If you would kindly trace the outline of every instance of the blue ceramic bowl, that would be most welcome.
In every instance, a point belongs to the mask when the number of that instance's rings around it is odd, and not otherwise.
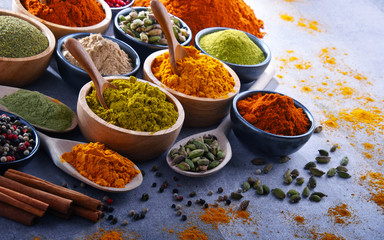
[[[232,128],[235,134],[242,144],[243,144],[256,155],[264,157],[277,157],[289,155],[299,150],[311,137],[315,127],[314,119],[312,115],[304,105],[293,99],[295,106],[302,109],[311,123],[310,127],[307,132],[301,135],[291,136],[276,135],[262,130],[256,127],[251,124],[241,116],[237,109],[237,102],[258,93],[275,93],[277,92],[267,91],[249,90],[251,91],[245,91],[239,94],[234,98],[230,114],[232,124]],[[284,95],[279,93],[277,94]]]
[[[55,56],[59,72],[63,80],[67,82],[71,86],[75,89],[79,91],[85,84],[92,80],[86,71],[76,66],[71,63],[63,56],[62,51],[64,42],[69,38],[81,39],[90,35],[90,33],[75,33],[64,36],[57,41],[55,52]],[[129,57],[132,61],[133,70],[125,74],[119,75],[120,76],[127,76],[136,75],[140,67],[140,58],[136,51],[132,47],[120,40],[108,36],[102,35],[103,38],[109,39],[117,43],[122,50],[126,52]],[[108,75],[102,75],[105,76],[110,76]]]
[[[269,47],[261,40],[255,36],[249,33],[244,32],[262,51],[264,53],[265,59],[264,61],[258,64],[252,65],[241,65],[227,62],[220,59],[219,60],[223,62],[233,69],[240,79],[241,83],[248,83],[253,81],[257,79],[265,70],[269,64],[271,60],[271,52]],[[228,28],[224,27],[213,27],[200,30],[195,37],[194,46],[203,53],[211,56],[201,47],[199,43],[202,36],[213,33],[219,31],[227,30],[231,29],[236,31],[237,29]]]
[[[168,49],[168,45],[158,45],[149,43],[145,43],[125,33],[119,26],[119,16],[123,15],[125,16],[129,14],[133,9],[138,12],[145,11],[148,9],[145,7],[133,7],[120,11],[114,18],[113,26],[114,34],[117,38],[127,43],[135,49],[139,54],[140,58],[144,60],[153,52],[161,50]],[[188,37],[185,42],[180,44],[184,46],[189,46],[192,40],[192,33],[191,29],[187,25],[187,24],[178,17],[173,16],[181,22],[182,26],[186,28],[188,33]]]
[[[14,114],[0,110],[0,116],[4,114],[5,114],[10,117],[13,117],[19,119],[21,123],[27,126],[32,129],[33,134],[33,138],[35,142],[35,146],[34,147],[28,156],[25,157],[14,161],[8,162],[3,162],[5,163],[0,162],[0,173],[3,174],[6,170],[11,168],[15,169],[23,166],[29,163],[35,156],[37,151],[38,151],[40,144],[40,140],[36,130],[30,123],[26,121],[22,118]]]

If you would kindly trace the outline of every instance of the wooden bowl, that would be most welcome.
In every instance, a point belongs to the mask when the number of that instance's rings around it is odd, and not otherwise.
[[[240,89],[240,81],[237,75],[230,67],[223,63],[224,66],[234,78],[235,84],[234,88],[235,92],[229,93],[228,97],[215,99],[211,98],[205,98],[192,96],[184,94],[167,87],[156,78],[153,74],[151,69],[154,59],[158,56],[164,53],[169,50],[160,50],[149,55],[146,59],[144,63],[143,68],[144,79],[152,82],[159,86],[163,87],[178,99],[181,103],[185,111],[185,118],[184,125],[190,127],[205,127],[210,126],[216,124],[223,118],[228,115],[233,98],[239,93]]]
[[[106,15],[105,19],[99,23],[91,26],[83,27],[71,27],[50,22],[44,20],[32,14],[21,4],[20,0],[12,0],[12,10],[18,13],[24,14],[41,22],[47,26],[53,33],[57,39],[63,36],[68,34],[80,32],[99,33],[105,33],[111,21],[112,17],[112,13],[110,8],[107,3],[103,0],[97,0],[102,6]]]
[[[0,78],[0,84],[5,85],[17,87],[22,87],[31,83],[41,76],[48,66],[55,47],[55,38],[53,34],[45,25],[38,21],[28,16],[1,9],[0,10],[0,15],[4,15],[11,16],[24,20],[37,27],[47,37],[49,44],[47,48],[41,53],[33,56],[21,58],[12,58],[0,57],[0,67],[1,71]]]
[[[183,107],[177,99],[161,87],[158,88],[167,95],[167,99],[175,105],[179,115],[174,125],[167,129],[155,132],[143,132],[130,130],[116,126],[104,120],[95,114],[89,107],[85,98],[88,94],[91,88],[91,81],[83,86],[79,93],[77,106],[78,122],[80,129],[85,138],[90,141],[103,143],[110,148],[126,156],[134,162],[150,160],[160,155],[170,148],[178,136],[183,124],[185,116]],[[112,77],[105,77],[109,82],[113,79],[129,79],[129,77],[116,76]],[[151,85],[157,87],[154,83],[148,83]],[[144,80],[138,79],[138,81],[145,82]]]

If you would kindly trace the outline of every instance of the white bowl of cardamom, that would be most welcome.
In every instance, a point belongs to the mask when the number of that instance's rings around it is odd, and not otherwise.
[[[184,110],[180,102],[172,95],[164,89],[152,83],[133,77],[112,76],[114,77],[104,77],[119,89],[106,88],[104,92],[104,99],[109,109],[104,109],[97,99],[96,94],[91,82],[84,85],[79,92],[77,107],[78,121],[81,132],[88,141],[104,143],[108,147],[127,157],[134,162],[139,162],[154,159],[166,151],[171,147],[178,136],[182,127],[185,116]]]
[[[51,31],[42,23],[27,16],[9,11],[0,9],[0,67],[1,71],[0,78],[0,85],[4,85],[16,87],[22,87],[31,83],[41,76],[48,66],[55,47],[55,38]]]

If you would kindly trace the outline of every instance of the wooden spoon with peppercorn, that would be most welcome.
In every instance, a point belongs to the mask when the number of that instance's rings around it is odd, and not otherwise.
[[[117,87],[112,84],[104,79],[93,62],[91,58],[84,48],[76,39],[72,38],[68,38],[64,44],[65,47],[86,71],[91,78],[95,86],[97,96],[102,106],[106,109],[109,109],[105,102],[103,97],[103,93],[106,88],[112,88],[117,89]]]
[[[181,59],[188,56],[187,52],[181,44],[180,45],[175,36],[170,18],[167,10],[163,4],[157,0],[152,0],[150,3],[152,11],[157,21],[158,21],[162,28],[166,37],[168,46],[169,56],[172,72],[177,75],[179,74],[176,62]]]

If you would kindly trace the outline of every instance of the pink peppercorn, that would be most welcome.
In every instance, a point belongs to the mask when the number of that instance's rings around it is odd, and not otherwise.
[[[113,200],[110,198],[108,199],[107,200],[107,204],[112,205],[113,204]]]
[[[130,0],[105,0],[105,1],[109,6],[110,7],[121,7],[125,6],[131,2]]]

